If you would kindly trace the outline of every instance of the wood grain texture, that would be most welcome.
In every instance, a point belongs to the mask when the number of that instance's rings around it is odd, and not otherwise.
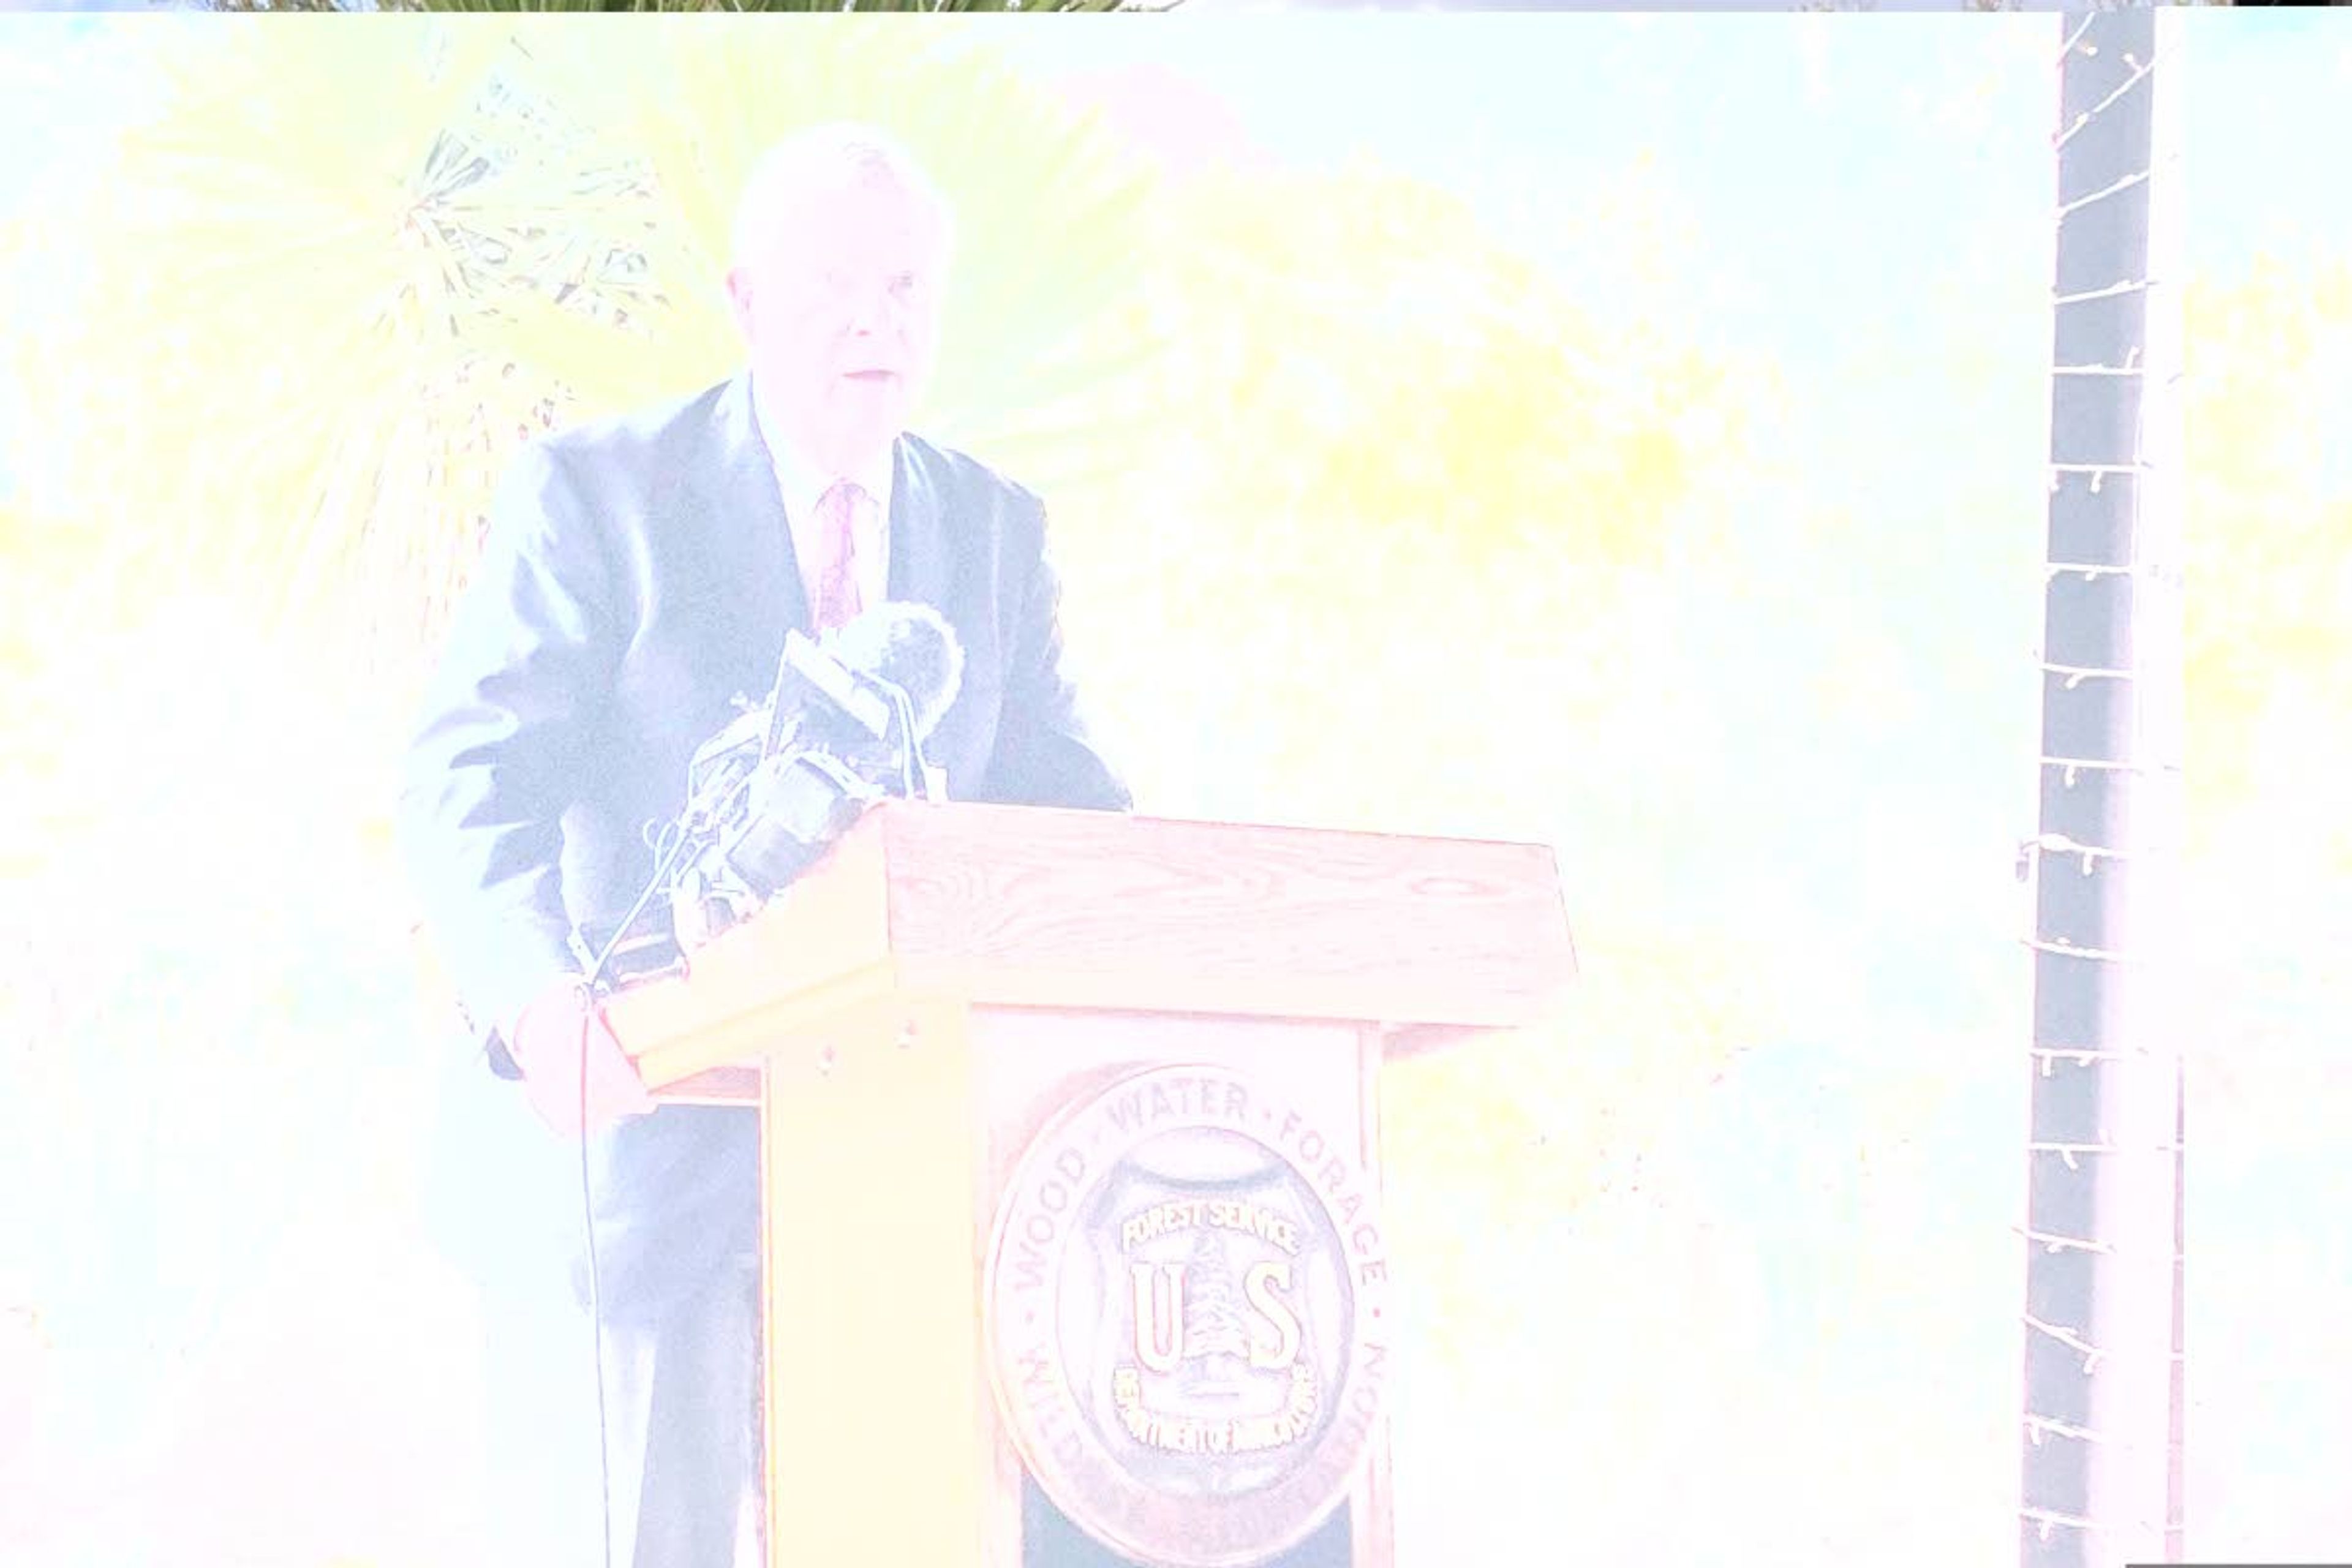
[[[1539,846],[1187,821],[1035,808],[894,802],[872,811],[818,866],[754,918],[693,955],[692,973],[622,992],[606,1007],[614,1030],[657,1089],[758,1055],[767,1043],[819,1025],[829,1008],[889,987],[981,1005],[1347,1021],[1387,1025],[1401,1048],[1429,1048],[1477,1032],[1535,1023],[1576,972],[1553,853]]]
[[[1139,1067],[1188,1059],[1242,1070],[1324,1126],[1355,1124],[1376,1208],[1380,1179],[1378,1078],[1384,1058],[1538,1019],[1575,971],[1552,853],[1539,847],[961,805],[892,803],[870,813],[824,860],[753,919],[692,954],[690,971],[609,998],[606,1019],[663,1099],[760,1106],[768,1409],[806,1415],[769,1421],[770,1561],[1014,1568],[1019,1557],[1021,1461],[992,1394],[980,1295],[995,1215],[1023,1150],[1071,1099]],[[1382,1415],[1352,1491],[1356,1568],[1388,1568],[1393,1557],[1388,1426]],[[906,1505],[906,1475],[925,1478],[923,1501]]]
[[[689,1074],[656,1091],[655,1098],[661,1103],[756,1106],[761,1099],[762,1069],[758,1062],[729,1064]]]
[[[1086,812],[909,804],[876,814],[888,877],[890,945],[909,981],[944,985],[976,1002],[1499,1027],[1526,1025],[1574,973],[1574,958],[1553,855],[1546,847],[1171,820]]]
[[[719,1022],[669,1037],[635,1051],[636,1064],[648,1085],[659,1090],[730,1065],[758,1063],[798,1044],[838,1035],[852,1018],[891,1007],[901,994],[894,967],[885,962],[835,975],[799,991],[779,994],[763,1006],[729,1010]]]
[[[691,954],[688,973],[622,990],[605,1002],[605,1020],[656,1092],[725,1065],[746,1065],[824,1021],[830,1008],[856,1005],[898,987],[888,946],[887,894],[878,836],[853,833],[799,880],[770,901],[758,916],[726,932]]]

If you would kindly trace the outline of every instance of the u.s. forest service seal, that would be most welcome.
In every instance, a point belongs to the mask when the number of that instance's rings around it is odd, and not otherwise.
[[[1192,1065],[1152,1069],[1127,1079],[1056,1118],[1023,1158],[1000,1208],[985,1287],[987,1346],[999,1400],[1015,1444],[1045,1493],[1077,1524],[1124,1554],[1177,1568],[1234,1568],[1263,1562],[1307,1536],[1348,1493],[1377,1423],[1388,1374],[1387,1264],[1373,1190],[1357,1156],[1356,1130],[1318,1125],[1281,1095],[1226,1068]]]

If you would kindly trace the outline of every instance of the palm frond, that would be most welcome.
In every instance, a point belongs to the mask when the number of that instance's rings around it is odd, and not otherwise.
[[[111,565],[159,593],[200,581],[233,589],[269,610],[344,626],[446,595],[473,556],[488,496],[518,442],[562,421],[688,390],[728,374],[740,358],[720,287],[732,195],[761,150],[798,125],[838,116],[881,120],[905,139],[951,195],[965,236],[927,426],[1040,466],[1032,481],[1076,471],[1134,398],[1116,395],[1143,356],[1123,326],[1142,319],[1123,296],[1149,244],[1144,177],[1103,146],[1093,127],[971,47],[948,51],[891,22],[848,19],[789,34],[688,21],[657,30],[583,29],[545,17],[477,24],[407,16],[357,27],[146,35],[158,108],[57,230],[89,265],[22,346],[16,366],[53,395],[55,510],[104,517]],[[126,368],[104,384],[82,369],[95,363]],[[410,654],[430,622],[398,632]]]

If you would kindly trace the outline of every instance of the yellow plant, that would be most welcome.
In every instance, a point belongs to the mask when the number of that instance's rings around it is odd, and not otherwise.
[[[123,146],[116,168],[62,213],[44,214],[45,289],[64,307],[20,348],[16,367],[37,390],[57,440],[36,477],[53,508],[87,517],[95,562],[144,595],[215,588],[324,647],[358,622],[371,651],[413,662],[473,555],[488,493],[520,441],[560,424],[689,392],[730,372],[737,357],[719,289],[729,202],[759,148],[801,123],[847,114],[885,121],[908,139],[949,190],[968,231],[930,424],[1045,478],[1098,432],[1088,401],[1134,354],[1089,359],[1072,345],[1122,289],[1140,184],[1076,119],[977,53],[855,26],[724,34],[688,19],[657,30],[573,28],[546,17],[469,24],[401,16],[367,28],[172,30],[123,40],[144,55],[159,109]],[[1045,246],[1029,239],[1047,194],[1069,221]]]
[[[2191,294],[2187,605],[2192,842],[2209,853],[2225,853],[2231,837],[2247,846],[2281,828],[2295,834],[2298,862],[2315,854],[2339,869],[2352,865],[2352,830],[2331,801],[2315,812],[2279,809],[2309,779],[2342,775],[2347,755],[2340,716],[2352,710],[2352,470],[2342,461],[2342,434],[2352,416],[2345,368],[2352,363],[2352,268],[2266,258],[2229,287],[2208,285]],[[2264,845],[2253,860],[2267,863],[2277,845]]]

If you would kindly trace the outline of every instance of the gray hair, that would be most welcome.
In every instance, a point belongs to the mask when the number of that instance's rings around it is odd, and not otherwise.
[[[877,128],[857,122],[836,121],[806,128],[772,145],[756,160],[738,198],[730,237],[730,265],[740,266],[775,238],[778,227],[790,220],[795,204],[812,195],[871,182],[893,186],[914,199],[935,224],[943,259],[953,248],[953,225],[949,205],[932,182],[900,143]]]

